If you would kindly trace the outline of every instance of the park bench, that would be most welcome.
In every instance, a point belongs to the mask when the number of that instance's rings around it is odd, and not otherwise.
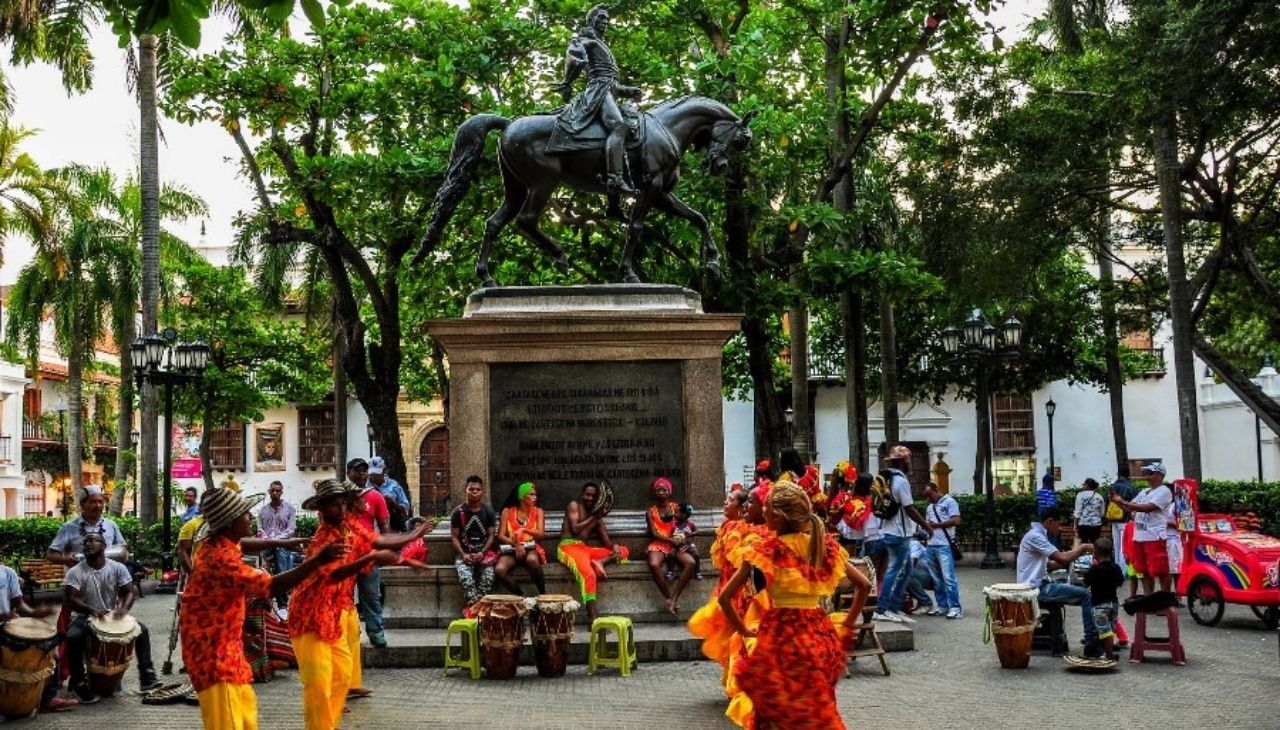
[[[24,596],[31,602],[35,602],[37,590],[46,598],[52,597],[50,593],[61,594],[63,587],[63,582],[67,568],[44,559],[24,559],[19,562],[19,575],[22,579]]]

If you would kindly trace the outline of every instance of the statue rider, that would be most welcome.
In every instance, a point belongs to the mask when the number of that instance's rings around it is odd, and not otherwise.
[[[567,134],[576,135],[588,128],[598,116],[608,133],[605,143],[605,152],[607,169],[606,188],[610,195],[635,193],[625,174],[625,141],[627,126],[615,97],[620,96],[639,100],[643,94],[640,89],[619,83],[620,72],[614,56],[603,40],[610,14],[603,5],[596,5],[588,13],[585,26],[570,42],[567,52],[565,80],[558,87],[567,98],[571,92],[571,85],[585,68],[587,73],[587,84],[584,91],[568,103],[557,119],[559,125]]]

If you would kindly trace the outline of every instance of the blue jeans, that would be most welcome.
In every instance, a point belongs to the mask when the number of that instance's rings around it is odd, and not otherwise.
[[[861,548],[861,556],[870,558],[875,561],[883,554],[887,554],[882,537],[878,537],[873,539],[864,541]]]
[[[1084,587],[1050,581],[1045,581],[1039,588],[1038,600],[1040,604],[1080,605],[1085,645],[1096,644],[1100,638],[1094,622],[1092,601],[1089,590]]]
[[[949,609],[947,608],[961,609],[959,591],[953,556],[949,545],[927,545],[924,562],[933,581],[938,608]]]
[[[892,535],[885,535],[882,540],[889,557],[889,562],[882,587],[882,602],[878,608],[883,612],[903,612],[907,584],[911,573],[911,559],[909,539]]]
[[[359,574],[357,578],[358,599],[358,606],[360,617],[364,623],[367,634],[371,638],[383,635],[383,616],[381,594],[381,574],[379,566],[374,566],[371,572],[367,574]]]
[[[907,582],[906,591],[916,602],[918,607],[923,608],[932,608],[933,602],[926,591],[926,582],[931,581],[930,575],[922,566],[916,566],[911,572]]]

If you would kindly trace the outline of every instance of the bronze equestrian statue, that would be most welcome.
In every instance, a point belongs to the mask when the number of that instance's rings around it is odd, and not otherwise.
[[[571,44],[564,91],[584,67],[588,75],[587,89],[569,105],[552,112],[510,119],[491,114],[477,114],[460,125],[455,134],[449,169],[437,193],[428,227],[413,263],[418,264],[438,246],[450,218],[471,185],[481,161],[486,136],[499,130],[498,161],[505,195],[501,205],[488,219],[475,271],[485,288],[497,286],[487,267],[490,248],[502,229],[514,218],[520,231],[555,260],[556,267],[567,274],[569,267],[563,248],[539,229],[538,222],[554,191],[562,185],[577,191],[606,194],[634,191],[620,266],[624,282],[640,282],[632,266],[635,245],[646,217],[653,207],[689,221],[699,228],[707,268],[714,276],[719,274],[719,254],[706,219],[675,196],[681,158],[690,147],[706,151],[705,164],[712,174],[722,174],[728,167],[730,154],[750,145],[752,111],[740,118],[724,104],[702,96],[687,96],[663,102],[628,121],[612,95],[637,98],[640,92],[618,83],[617,65],[602,38],[608,15],[599,5],[589,13],[587,26]],[[630,182],[624,171],[630,166]]]

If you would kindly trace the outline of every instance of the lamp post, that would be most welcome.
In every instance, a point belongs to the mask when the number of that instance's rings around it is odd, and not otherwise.
[[[941,332],[942,347],[950,357],[972,363],[975,373],[979,481],[986,494],[986,524],[984,530],[985,553],[981,568],[1003,568],[1005,563],[999,556],[997,538],[998,529],[996,524],[990,415],[990,378],[997,365],[1016,359],[1021,346],[1023,326],[1014,316],[1007,317],[999,329],[987,321],[980,309],[975,308],[962,328],[950,327]]]
[[[789,406],[785,411],[784,415],[787,428],[787,442],[792,446],[790,447],[795,448],[794,428],[795,412],[793,408]]]
[[[202,377],[211,353],[211,348],[203,342],[177,342],[177,331],[168,327],[162,332],[139,338],[129,348],[137,387],[141,388],[143,382],[149,382],[155,387],[165,385],[164,415],[166,427],[163,473],[163,543],[162,564],[165,571],[172,568],[171,524],[172,518],[171,470],[172,464],[172,445],[168,443],[171,438],[173,413],[173,388],[177,386],[198,382]],[[155,468],[155,464],[143,465],[138,468]]]
[[[1257,473],[1257,481],[1261,484],[1264,480],[1262,430],[1260,417],[1255,413],[1255,428]],[[1276,371],[1274,367],[1270,356],[1266,355],[1263,359],[1261,368],[1254,380],[1261,388],[1262,384],[1263,377],[1272,377],[1276,375]]]
[[[1057,476],[1055,468],[1056,465],[1054,447],[1054,439],[1053,420],[1056,410],[1056,404],[1051,398],[1045,405],[1045,410],[1048,421],[1049,451],[1049,472],[1056,482]]]
[[[367,424],[366,427],[368,442],[369,455],[373,456],[377,455],[377,444],[375,432],[372,424]]]

